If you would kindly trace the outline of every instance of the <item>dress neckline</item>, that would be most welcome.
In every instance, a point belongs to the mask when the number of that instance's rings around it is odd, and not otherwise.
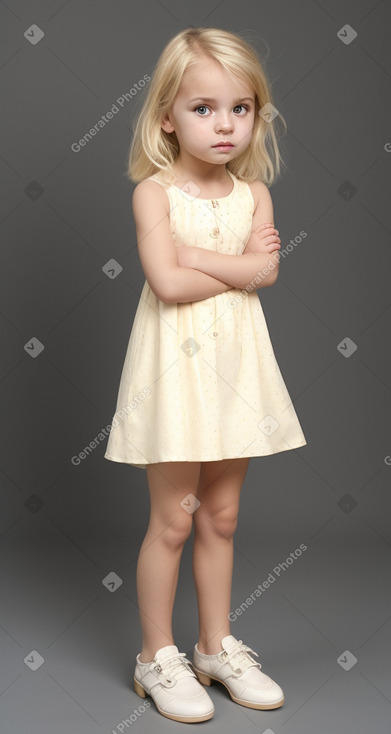
[[[215,197],[203,198],[197,197],[199,196],[194,197],[186,192],[183,188],[171,184],[172,187],[180,191],[184,194],[193,198],[200,201],[219,201],[224,200],[230,198],[236,189],[237,179],[232,172],[228,169],[226,169],[228,174],[233,182],[233,187],[230,193],[223,197]]]

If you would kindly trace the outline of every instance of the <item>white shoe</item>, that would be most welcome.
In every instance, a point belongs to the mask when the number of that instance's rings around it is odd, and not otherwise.
[[[208,655],[200,653],[196,644],[194,648],[193,667],[201,683],[209,686],[213,680],[221,682],[227,689],[233,701],[239,704],[256,709],[273,709],[282,706],[285,700],[283,691],[277,683],[260,671],[261,664],[254,660],[249,653],[257,654],[246,645],[232,635],[227,635],[221,641],[222,651],[214,655]]]
[[[168,645],[157,650],[153,661],[144,663],[140,661],[140,654],[137,655],[134,676],[134,688],[137,694],[144,698],[149,694],[153,699],[159,712],[164,716],[176,721],[192,723],[210,719],[214,715],[215,709],[211,699],[198,680],[191,668],[185,653],[179,653],[177,645]]]

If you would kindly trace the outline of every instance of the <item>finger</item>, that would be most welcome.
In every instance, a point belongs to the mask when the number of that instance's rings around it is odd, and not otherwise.
[[[262,224],[258,225],[257,229],[261,229],[270,227],[274,227],[274,224],[270,222],[266,222],[264,223],[260,223]]]
[[[257,230],[252,230],[259,234],[271,233],[275,233],[276,231],[274,227],[273,226],[265,225],[260,225],[260,226],[255,229]]]
[[[263,242],[268,245],[274,242],[281,242],[280,238],[275,236],[276,235],[269,235],[262,238]]]

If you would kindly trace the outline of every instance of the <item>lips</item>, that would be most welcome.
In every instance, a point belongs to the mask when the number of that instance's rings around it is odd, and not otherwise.
[[[227,141],[222,141],[217,144],[211,147],[234,147],[233,144]]]

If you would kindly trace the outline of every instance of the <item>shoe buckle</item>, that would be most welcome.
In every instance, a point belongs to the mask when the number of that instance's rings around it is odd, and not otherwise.
[[[239,667],[235,668],[234,665],[230,659],[228,659],[227,662],[231,670],[234,675],[240,676],[244,673],[243,669]],[[228,658],[229,656],[228,652],[224,649],[221,654],[222,659],[223,658]]]
[[[165,682],[161,681],[162,685],[167,688],[171,688],[171,687],[175,686],[177,681],[174,679],[170,679],[166,677],[165,676],[164,681]],[[158,674],[163,672],[162,667],[158,662],[154,667]],[[194,673],[193,672],[194,677],[196,677]]]
[[[233,674],[238,676],[242,675],[244,671],[239,667],[237,668],[234,667],[231,661],[228,661],[229,667],[230,667]]]

